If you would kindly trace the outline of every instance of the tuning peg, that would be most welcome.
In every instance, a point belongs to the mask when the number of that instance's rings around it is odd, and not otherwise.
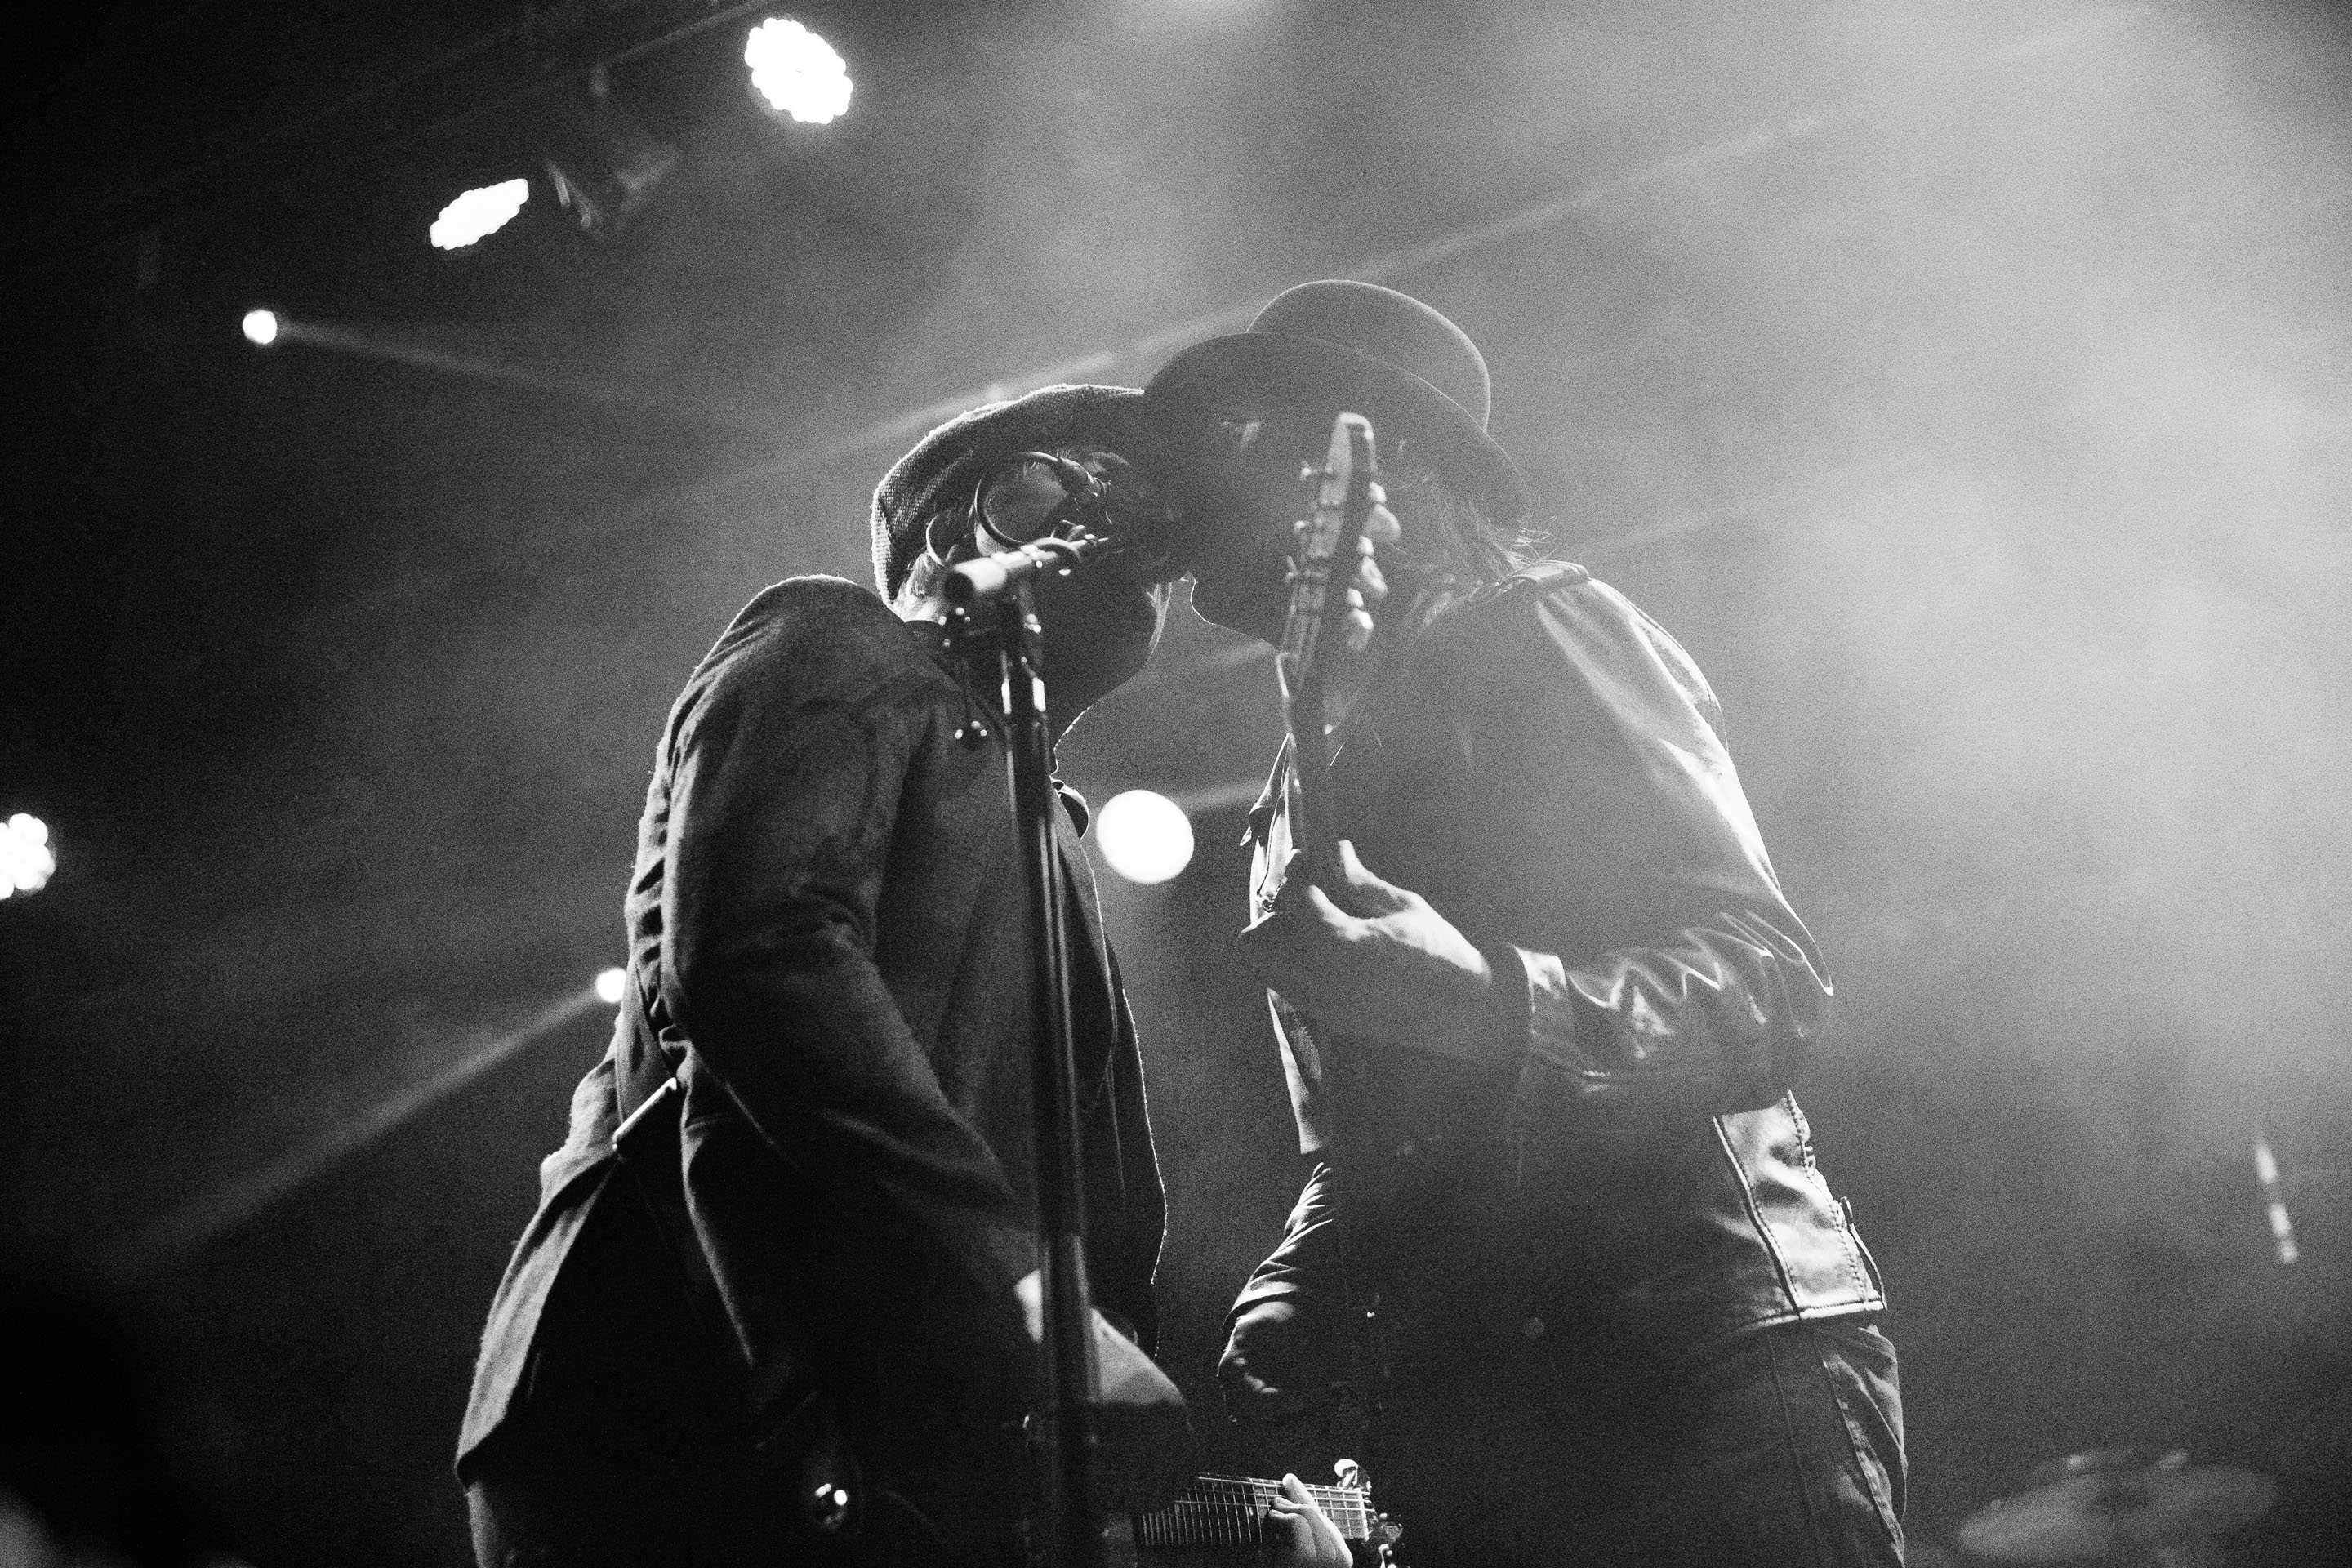
[[[1339,1485],[1355,1489],[1363,1485],[1361,1467],[1353,1458],[1341,1458],[1335,1462],[1334,1470]]]

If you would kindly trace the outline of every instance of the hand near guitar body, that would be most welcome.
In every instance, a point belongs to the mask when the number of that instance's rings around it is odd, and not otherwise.
[[[1482,952],[1420,895],[1385,880],[1363,866],[1349,841],[1338,846],[1345,881],[1338,900],[1310,882],[1295,856],[1271,913],[1240,933],[1235,951],[1256,976],[1297,1011],[1332,1031],[1478,1063],[1517,1046],[1513,1032],[1498,1026],[1496,1009],[1517,999]]]
[[[1336,1353],[1341,1328],[1289,1297],[1258,1301],[1236,1316],[1217,1370],[1229,1406],[1236,1416],[1254,1423],[1328,1418],[1340,1404],[1339,1383]]]

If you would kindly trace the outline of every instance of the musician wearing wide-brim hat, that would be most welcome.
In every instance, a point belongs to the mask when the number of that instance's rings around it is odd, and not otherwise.
[[[1781,891],[1726,747],[1717,699],[1684,649],[1621,594],[1528,546],[1527,487],[1487,426],[1489,376],[1475,344],[1436,310],[1391,290],[1337,280],[1300,286],[1269,303],[1250,329],[1179,353],[1146,387],[1162,479],[1182,501],[1194,605],[1210,619],[1273,642],[1284,636],[1301,463],[1321,461],[1336,414],[1361,414],[1374,427],[1387,503],[1370,519],[1373,563],[1353,575],[1356,635],[1325,637],[1334,870],[1312,886],[1293,852],[1302,784],[1287,746],[1257,811],[1250,921],[1237,950],[1278,996],[1276,1032],[1310,1177],[1281,1244],[1241,1291],[1221,1371],[1241,1415],[1274,1421],[1314,1415],[1350,1380],[1381,1405],[1382,1502],[1408,1522],[1416,1564],[1486,1568],[1537,1563],[1898,1563],[1904,1468],[1893,1351],[1872,1323],[1885,1304],[1874,1268],[1817,1167],[1791,1085],[1827,1023],[1832,989],[1818,950]],[[1378,1300],[1368,1332],[1348,1331]]]

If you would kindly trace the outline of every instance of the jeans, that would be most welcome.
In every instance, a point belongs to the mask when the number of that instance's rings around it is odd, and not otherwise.
[[[1888,1339],[1864,1321],[1780,1325],[1739,1335],[1701,1354],[1637,1374],[1497,1389],[1391,1411],[1380,1488],[1381,1501],[1405,1527],[1398,1554],[1415,1568],[1607,1568],[1685,1564],[1712,1568],[1900,1568],[1905,1468],[1895,1356]]]

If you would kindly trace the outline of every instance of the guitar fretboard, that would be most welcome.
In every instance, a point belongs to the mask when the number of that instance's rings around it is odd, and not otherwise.
[[[1169,1508],[1134,1516],[1135,1541],[1139,1549],[1202,1546],[1255,1547],[1262,1542],[1273,1499],[1282,1492],[1279,1481],[1251,1478],[1211,1475],[1198,1478]],[[1308,1486],[1307,1491],[1346,1540],[1367,1541],[1375,1521],[1368,1493],[1360,1488]]]

